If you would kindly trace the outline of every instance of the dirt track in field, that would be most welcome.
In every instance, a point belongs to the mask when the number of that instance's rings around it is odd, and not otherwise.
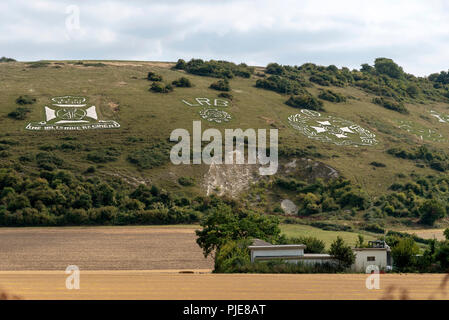
[[[76,265],[82,270],[143,270],[166,269],[212,269],[212,260],[204,258],[201,250],[196,243],[195,229],[190,227],[75,227],[73,228],[0,228],[0,271],[13,270],[65,270],[68,265]]]

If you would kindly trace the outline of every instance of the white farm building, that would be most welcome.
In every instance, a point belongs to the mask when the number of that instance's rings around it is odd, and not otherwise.
[[[306,246],[303,244],[277,245],[273,245],[267,242],[257,239],[255,239],[249,248],[251,253],[251,262],[262,261],[266,261],[275,259],[279,259],[289,263],[319,264],[328,263],[335,263],[338,261],[328,254],[312,254],[304,253]],[[377,266],[379,270],[387,270],[391,269],[392,261],[389,246],[383,241],[369,241],[367,248],[352,248],[355,255],[355,261],[351,268],[354,272],[366,272],[368,266]]]

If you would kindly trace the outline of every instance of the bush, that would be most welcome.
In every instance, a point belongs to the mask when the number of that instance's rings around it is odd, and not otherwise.
[[[421,216],[420,221],[420,223],[428,225],[433,226],[435,222],[439,219],[444,217],[446,213],[446,209],[441,202],[438,201],[434,199],[430,199],[428,200],[427,200],[420,206],[419,211]]]
[[[176,64],[173,68],[175,69],[182,70],[186,68],[186,64],[185,60],[181,59],[178,59],[177,63]]]
[[[304,251],[306,253],[324,253],[325,251],[325,243],[321,240],[311,236],[302,236],[304,237],[300,237],[286,238],[283,244],[302,244],[306,245],[306,247]]]
[[[16,60],[15,59],[2,56],[0,59],[0,63],[16,62]]]
[[[153,82],[150,88],[151,91],[159,93],[168,93],[173,91],[173,87],[169,84],[167,84],[165,85],[159,82]]]
[[[8,117],[12,118],[16,120],[22,120],[26,119],[28,113],[32,112],[31,111],[29,108],[23,107],[19,107],[15,109],[17,110],[11,111],[13,112],[8,113]]]
[[[177,87],[192,87],[192,83],[191,82],[188,78],[184,77],[182,77],[178,79],[173,81],[172,84],[173,85]]]
[[[385,167],[387,166],[383,163],[381,163],[379,162],[374,161],[369,164],[375,167]]]
[[[269,74],[280,75],[282,75],[284,72],[284,68],[280,65],[277,63],[269,63],[266,67],[265,72]]]
[[[266,79],[258,79],[256,82],[256,87],[277,92],[283,94],[298,94],[304,91],[299,84],[295,81],[288,79],[276,75],[272,75]]]
[[[105,163],[115,161],[117,160],[117,158],[120,154],[119,152],[111,148],[110,149],[104,150],[99,150],[91,152],[87,155],[87,160],[97,163]]]
[[[163,80],[162,76],[153,72],[148,72],[147,79],[147,80],[152,81],[159,82]]]
[[[375,61],[374,69],[380,74],[384,74],[390,76],[391,78],[395,78],[398,79],[402,77],[404,73],[401,67],[396,64],[393,60],[385,58],[377,58]]]
[[[128,155],[127,160],[141,169],[149,169],[160,166],[164,164],[169,161],[170,146],[167,144],[162,142],[152,146],[148,148],[135,151],[133,154]]]
[[[183,186],[193,186],[195,184],[195,180],[191,177],[181,177],[178,179],[178,183]]]
[[[340,267],[342,270],[349,268],[355,261],[355,256],[350,246],[346,245],[343,239],[339,236],[338,236],[336,240],[332,242],[330,247],[329,254],[333,256],[337,260]]]
[[[325,100],[336,103],[346,102],[346,97],[338,93],[334,92],[330,90],[323,90],[319,93],[318,98]]]
[[[407,269],[412,268],[416,261],[415,255],[419,253],[419,249],[414,240],[410,237],[406,237],[399,240],[397,244],[393,247],[391,252],[393,259],[395,267],[402,271],[407,271]]]
[[[290,106],[297,108],[302,108],[319,111],[324,111],[323,104],[323,103],[311,95],[309,94],[300,94],[302,95],[291,96],[285,103]]]
[[[182,69],[189,73],[198,75],[203,76],[209,76],[219,78],[226,78],[230,79],[236,76],[245,78],[249,78],[254,71],[254,68],[250,67],[242,63],[238,65],[231,62],[223,61],[212,60],[208,61],[204,61],[200,59],[192,59],[186,64],[184,60],[180,59],[174,68],[177,69]]]
[[[221,92],[223,93],[219,93],[218,96],[218,97],[227,99],[232,100],[233,100],[233,95],[229,93],[225,92]]]
[[[36,99],[27,95],[22,95],[24,96],[20,96],[16,99],[16,103],[20,105],[34,104],[36,101]]]
[[[229,82],[227,79],[221,79],[216,82],[212,83],[209,87],[209,88],[220,91],[230,91],[230,87]]]
[[[387,109],[399,112],[399,113],[408,114],[409,112],[403,104],[404,103],[400,103],[385,99],[381,97],[375,97],[377,98],[373,98],[372,102],[375,104],[382,106]]]

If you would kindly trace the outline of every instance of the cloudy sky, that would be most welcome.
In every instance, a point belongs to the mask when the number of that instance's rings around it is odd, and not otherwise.
[[[182,58],[222,59],[254,65],[264,65],[274,61],[284,64],[298,65],[309,62],[325,65],[333,64],[357,69],[363,63],[372,63],[376,57],[390,57],[403,66],[406,72],[422,75],[449,69],[449,1],[439,0],[378,0],[374,1],[330,0],[262,0],[248,1],[226,0],[165,0],[153,1],[53,0],[1,0],[0,5],[0,56],[7,56],[23,61],[46,59],[102,59],[172,61]]]

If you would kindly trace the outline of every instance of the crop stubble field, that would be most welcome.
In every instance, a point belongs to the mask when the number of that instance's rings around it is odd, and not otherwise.
[[[380,274],[380,290],[368,290],[365,286],[366,274],[210,274],[213,263],[211,259],[205,259],[195,241],[194,227],[184,226],[170,227],[72,227],[64,228],[0,228],[0,291],[24,299],[449,299],[448,276],[443,274]],[[79,265],[81,271],[80,290],[68,290],[65,286],[66,276],[64,269],[71,264]]]

